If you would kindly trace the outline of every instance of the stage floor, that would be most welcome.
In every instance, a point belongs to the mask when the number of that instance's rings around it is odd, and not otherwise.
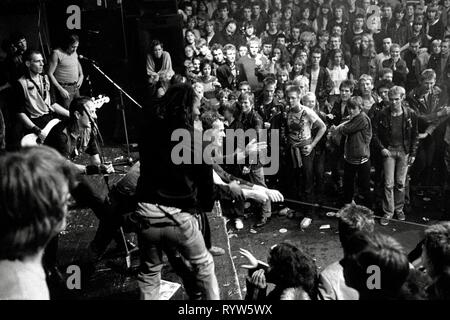
[[[226,255],[214,257],[216,272],[223,300],[237,300],[245,297],[245,282],[246,270],[239,267],[247,261],[239,254],[239,248],[244,248],[252,252],[258,259],[265,260],[271,246],[285,240],[304,247],[315,258],[319,271],[329,264],[341,258],[342,252],[339,242],[336,217],[326,217],[326,211],[317,211],[313,216],[312,224],[305,230],[300,229],[301,212],[304,208],[290,206],[299,212],[299,216],[294,218],[274,215],[267,225],[260,229],[252,229],[255,218],[251,216],[244,221],[244,229],[236,231],[225,218],[214,213],[210,213],[210,223],[214,245],[225,249]],[[81,276],[81,288],[70,290],[63,286],[51,288],[51,299],[80,299],[84,300],[99,299],[119,299],[130,300],[139,298],[136,276],[139,263],[138,251],[132,254],[131,269],[126,269],[126,261],[123,254],[114,250],[114,242],[110,247],[109,253],[96,265],[94,270],[87,270],[79,263],[94,235],[98,222],[91,210],[78,208],[70,212],[68,228],[61,235],[58,256],[60,269],[67,278],[71,273],[64,273],[70,265],[80,266]],[[420,239],[424,227],[396,222],[392,222],[387,226],[381,226],[377,223],[376,230],[393,236],[402,244],[407,252],[413,249]],[[412,211],[407,217],[408,221],[426,225],[446,218],[445,213],[440,210],[441,204],[436,195],[436,199],[420,199],[416,201]],[[172,282],[181,282],[168,263],[163,270],[162,278]],[[122,150],[117,148],[105,148],[105,156],[107,160],[112,160],[123,154]],[[94,186],[106,194],[107,190],[106,184],[101,176],[90,177]],[[182,286],[171,298],[179,300],[187,298]],[[110,176],[109,183],[111,185],[120,180],[124,173],[118,172]],[[132,241],[137,242],[134,235],[127,235]],[[324,225],[329,225],[329,229],[319,229]]]

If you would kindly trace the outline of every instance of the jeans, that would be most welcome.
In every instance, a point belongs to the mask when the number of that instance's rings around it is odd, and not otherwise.
[[[354,194],[354,188],[355,176],[357,176],[358,187],[359,189],[359,194],[364,197],[363,205],[369,207],[371,206],[370,191],[370,160],[362,164],[356,165],[345,161],[344,168],[344,177],[343,181],[344,187],[344,203],[347,204],[352,202]]]
[[[314,165],[315,155],[315,151],[314,148],[308,156],[302,154],[302,159],[303,165],[301,170],[302,172],[303,177],[304,195],[305,196],[304,200],[309,201],[313,201],[312,196],[313,198],[314,180]]]
[[[56,102],[66,109],[69,109],[70,105],[74,98],[76,98],[80,96],[79,89],[78,89],[76,84],[74,85],[61,85],[69,94],[69,98],[63,98],[58,90],[54,90],[56,91]]]
[[[263,187],[267,187],[265,181],[263,167],[260,167],[260,168],[252,170],[251,171],[249,175],[249,179],[251,183],[263,186]],[[271,206],[271,202],[272,201],[268,200],[262,205],[262,217],[268,218],[271,217],[272,210]]]
[[[383,212],[390,217],[392,217],[394,213],[403,213],[403,209],[405,201],[405,185],[408,168],[408,155],[403,151],[399,151],[389,150],[392,155],[383,158],[384,176],[384,195],[382,203]]]
[[[163,267],[162,252],[165,252],[172,266],[178,275],[182,278],[184,286],[188,294],[191,299],[202,298],[208,300],[216,300],[220,299],[218,283],[214,270],[214,262],[212,256],[206,248],[203,237],[199,229],[196,218],[189,213],[181,212],[172,216],[179,222],[179,226],[167,219],[148,218],[148,224],[138,232],[138,237],[141,259],[141,263],[138,278],[138,282],[142,299],[149,300],[156,300],[159,298],[161,278],[161,271]]]

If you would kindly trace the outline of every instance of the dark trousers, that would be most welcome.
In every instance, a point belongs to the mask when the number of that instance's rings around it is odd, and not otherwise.
[[[425,139],[421,141],[418,149],[416,154],[416,158],[414,163],[411,169],[411,184],[415,186],[420,184],[421,185],[430,185],[432,180],[432,165],[436,150],[436,142],[434,137],[429,136]]]
[[[324,177],[325,167],[326,151],[323,147],[323,149],[317,150],[316,151],[314,159],[314,175],[316,191],[318,194],[322,194],[324,190]]]
[[[95,236],[92,245],[95,250],[99,252],[105,251],[112,240],[115,239],[118,243],[122,241],[121,234],[117,232],[121,222],[120,216],[114,213],[110,204],[107,198],[99,193],[89,182],[85,177],[81,177],[77,186],[71,190],[71,195],[79,206],[91,208],[99,221],[99,225]],[[45,251],[44,258],[44,263],[46,267],[56,266],[57,263],[58,237],[51,240]]]
[[[352,202],[354,195],[354,191],[355,177],[357,177],[357,181],[358,189],[359,193],[363,198],[362,204],[370,208],[371,207],[370,190],[370,160],[362,164],[357,165],[349,163],[345,160],[344,169],[344,177],[343,181],[344,185],[344,203],[347,204]]]

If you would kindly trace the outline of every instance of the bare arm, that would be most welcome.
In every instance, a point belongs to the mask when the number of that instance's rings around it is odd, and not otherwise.
[[[322,119],[318,118],[314,123],[314,126],[317,126],[319,129],[314,139],[311,144],[312,147],[314,148],[321,139],[326,131],[326,126]]]
[[[25,127],[25,128],[29,130],[36,126],[35,125],[28,116],[24,113],[18,113],[19,122],[20,120]]]
[[[68,118],[69,116],[69,111],[58,104],[57,103],[53,103],[55,104],[52,104],[52,109],[53,107],[54,112],[60,115]]]

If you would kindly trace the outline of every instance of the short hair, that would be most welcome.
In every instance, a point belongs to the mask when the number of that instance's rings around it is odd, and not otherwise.
[[[389,236],[377,233],[356,232],[349,240],[349,246],[344,261],[344,275],[346,275],[346,283],[348,283],[347,276],[351,277],[358,290],[363,290],[377,297],[386,299],[395,297],[400,291],[409,274],[409,262],[405,253],[401,245],[393,238]],[[380,282],[380,287],[375,290],[370,290],[367,286],[367,271],[370,266],[377,266],[381,273]]]
[[[393,87],[389,89],[389,91],[388,95],[390,96],[399,95],[403,97],[406,93],[405,89],[403,87],[399,86],[393,86]]]
[[[0,260],[21,260],[34,255],[46,246],[50,239],[60,232],[64,225],[64,221],[67,211],[68,192],[74,179],[73,172],[66,159],[55,150],[45,146],[25,148],[17,152],[8,153],[0,158]]]
[[[221,44],[217,43],[216,43],[214,44],[213,44],[211,48],[211,52],[213,52],[217,50],[221,50],[223,53],[223,48]]]
[[[207,40],[203,38],[201,38],[197,40],[197,48],[202,48],[200,47],[206,46],[208,45]]]
[[[227,102],[223,107],[223,114],[226,111],[232,114],[234,115],[232,116],[236,116],[239,110],[238,109],[235,103],[231,103]]]
[[[356,15],[354,20],[359,19],[360,19],[364,20],[365,18],[363,14],[360,13]]]
[[[235,51],[236,53],[236,46],[232,44],[226,44],[223,48],[223,52],[226,53],[228,51]]]
[[[301,82],[302,83],[309,87],[309,81],[308,77],[307,77],[303,75],[299,75],[294,78],[293,81],[294,86],[300,86]],[[300,88],[299,90],[299,95],[300,93]]]
[[[247,81],[241,81],[238,86],[238,88],[239,88],[244,85],[249,86],[250,86],[250,83]]]
[[[23,60],[26,61],[31,61],[33,55],[41,55],[42,57],[42,53],[41,52],[37,50],[29,49],[30,50],[26,50],[23,55]]]
[[[201,59],[200,70],[204,70],[202,69],[207,65],[209,65],[212,69],[212,62],[207,59],[203,59],[202,61]]]
[[[429,80],[436,79],[436,72],[432,69],[425,69],[421,74],[421,80],[424,81]]]
[[[341,89],[346,88],[350,89],[350,92],[353,93],[355,86],[355,84],[353,80],[347,80],[349,79],[342,81],[339,87],[339,90],[343,90]]]
[[[401,50],[401,46],[397,43],[393,43],[390,47],[390,51],[393,51],[391,50],[396,49]]]
[[[412,36],[413,37],[410,37],[409,41],[410,45],[412,43],[421,43],[421,41],[420,37],[416,36]]]
[[[339,238],[343,249],[345,254],[348,244],[349,240],[353,234],[359,231],[367,232],[369,233],[373,232],[375,224],[373,211],[366,207],[358,205],[352,203],[345,206],[338,211],[337,216],[339,219]]]
[[[200,118],[202,125],[203,130],[207,130],[212,128],[215,121],[220,120],[220,116],[217,111],[209,110],[203,113]]]
[[[322,57],[323,51],[322,53],[322,49],[316,47],[316,48],[313,49],[311,53],[311,57],[313,54],[320,54]]]
[[[261,47],[261,43],[260,39],[255,36],[253,36],[248,40],[247,45],[249,48],[252,43],[255,43],[259,46],[257,47]]]
[[[357,108],[362,109],[363,105],[363,102],[362,97],[358,96],[352,96],[349,100],[348,104],[348,108],[352,109],[356,109]]]
[[[263,84],[264,82],[264,87],[268,86],[269,85],[276,85],[277,82],[275,78],[273,77],[266,77],[265,79],[264,77]]]
[[[294,92],[298,94],[299,97],[301,95],[301,91],[298,85],[289,85],[286,89],[286,94],[288,94]]]
[[[380,81],[379,81],[376,89],[378,93],[380,89],[385,88],[389,90],[390,89],[394,86],[393,82],[385,79]]]
[[[386,74],[390,73],[393,74],[393,70],[390,68],[382,68],[381,72],[380,70],[380,75],[381,77]]]
[[[307,98],[311,98],[317,101],[316,96],[313,92],[307,92],[303,95],[302,99],[302,103],[304,103],[304,99]]]
[[[243,93],[239,96],[238,101],[241,102],[248,99],[252,105],[254,102],[254,94],[251,92],[246,92],[244,93]]]
[[[227,9],[227,11],[231,11],[229,9],[229,5],[226,3],[220,2],[217,7],[217,10]]]
[[[424,243],[423,243],[426,250],[426,254],[432,265],[432,273],[436,276],[442,274],[446,268],[450,267],[450,222],[444,221],[430,226],[426,228],[425,232]]]
[[[373,77],[370,75],[366,74],[362,74],[359,79],[358,81],[358,85],[360,85],[362,81],[370,81],[373,85],[374,80],[373,82]]]

